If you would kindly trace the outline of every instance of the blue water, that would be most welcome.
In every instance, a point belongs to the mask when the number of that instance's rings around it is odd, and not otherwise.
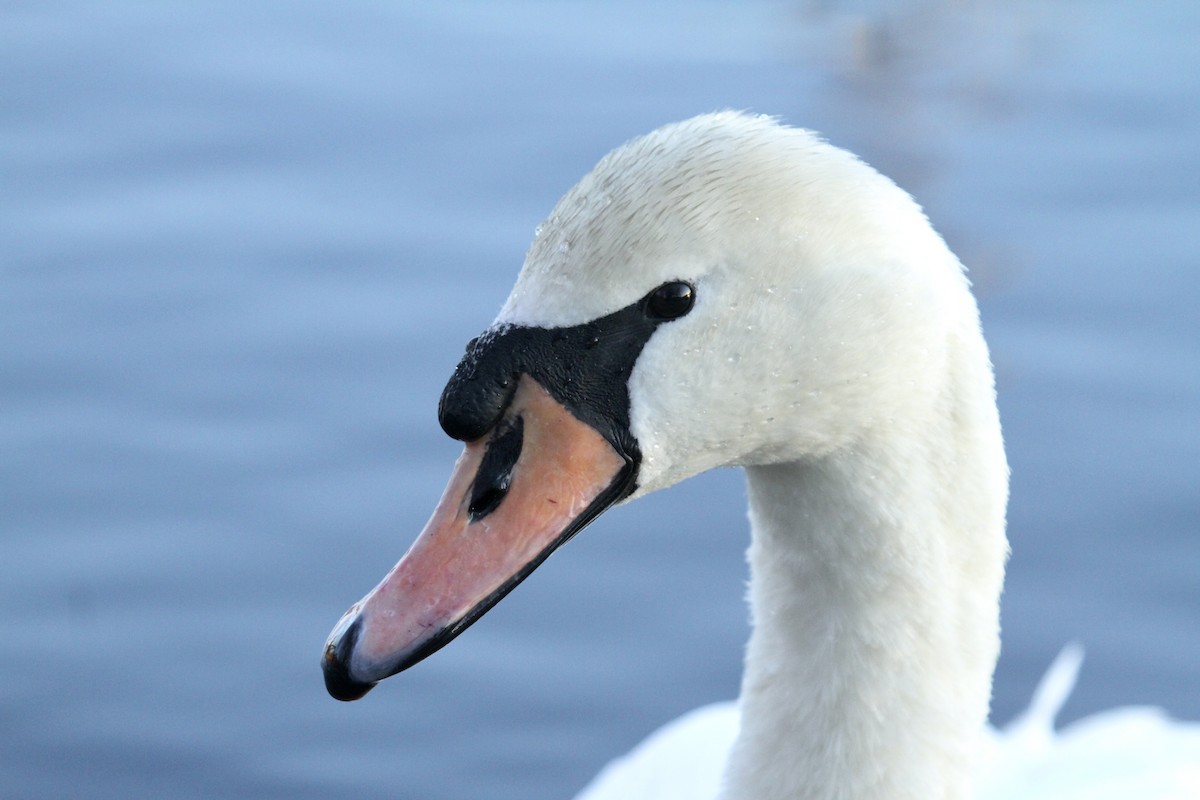
[[[500,3],[464,6],[369,2],[152,4],[63,2],[7,3],[0,26],[0,797],[556,798],[570,795],[604,762],[683,709],[736,694],[746,622],[742,602],[746,532],[740,474],[720,471],[606,515],[450,648],[352,705],[328,699],[317,667],[322,641],[342,611],[380,578],[423,524],[458,450],[437,428],[434,403],[465,342],[489,321],[506,294],[532,232],[555,199],[612,146],[665,122],[724,106],[774,113],[857,151],[912,191],[972,270],[994,354],[1013,475],[1011,564],[993,716],[1002,723],[1024,704],[1037,677],[1064,641],[1081,640],[1090,654],[1066,718],[1118,704],[1155,703],[1182,717],[1200,719],[1200,47],[1197,4],[918,2],[894,4],[712,3]]]

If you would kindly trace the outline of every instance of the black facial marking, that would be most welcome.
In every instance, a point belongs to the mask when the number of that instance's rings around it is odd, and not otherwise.
[[[519,377],[527,373],[578,418],[593,427],[632,463],[640,462],[640,452],[630,430],[628,381],[640,352],[658,326],[684,315],[694,306],[696,292],[692,284],[674,280],[659,287],[631,305],[603,317],[571,327],[551,328],[512,326],[487,331],[471,343],[444,390],[439,405],[439,420],[447,435],[468,442],[484,436],[498,424],[515,391]]]
[[[494,511],[507,494],[511,482],[512,471],[522,451],[524,420],[519,416],[509,424],[495,433],[485,453],[474,481],[468,511],[472,522],[477,521]]]

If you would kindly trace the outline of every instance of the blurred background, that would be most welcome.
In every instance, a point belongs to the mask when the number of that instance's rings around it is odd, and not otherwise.
[[[1116,0],[844,2],[277,2],[147,3],[20,0],[0,5],[0,798],[559,798],[571,796],[602,764],[684,709],[736,695],[746,628],[744,487],[738,471],[717,472],[606,515],[451,647],[352,705],[327,698],[317,662],[329,628],[402,554],[434,505],[459,448],[436,425],[435,402],[466,341],[489,323],[507,293],[534,229],[558,197],[613,146],[666,122],[725,107],[774,114],[854,150],[913,193],[971,270],[994,355],[1012,470],[1011,557],[993,719],[1001,725],[1025,705],[1040,674],[1067,640],[1082,641],[1089,655],[1064,721],[1120,704],[1160,704],[1175,716],[1200,720],[1200,3],[1184,0],[1131,4]]]

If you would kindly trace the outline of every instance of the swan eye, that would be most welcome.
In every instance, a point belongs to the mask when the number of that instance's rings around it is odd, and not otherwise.
[[[662,320],[672,320],[686,315],[693,308],[696,293],[694,288],[690,283],[679,281],[666,283],[653,290],[645,299],[645,309],[648,316]]]

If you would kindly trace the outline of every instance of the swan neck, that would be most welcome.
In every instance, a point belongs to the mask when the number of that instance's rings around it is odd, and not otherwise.
[[[753,537],[750,550],[752,631],[741,695],[743,727],[728,764],[724,800],[803,798],[948,800],[969,797],[989,704],[992,673],[999,646],[998,602],[1007,547],[1004,532],[1007,475],[993,403],[981,402],[961,413],[942,416],[947,425],[910,438],[898,435],[817,460],[747,468]]]

